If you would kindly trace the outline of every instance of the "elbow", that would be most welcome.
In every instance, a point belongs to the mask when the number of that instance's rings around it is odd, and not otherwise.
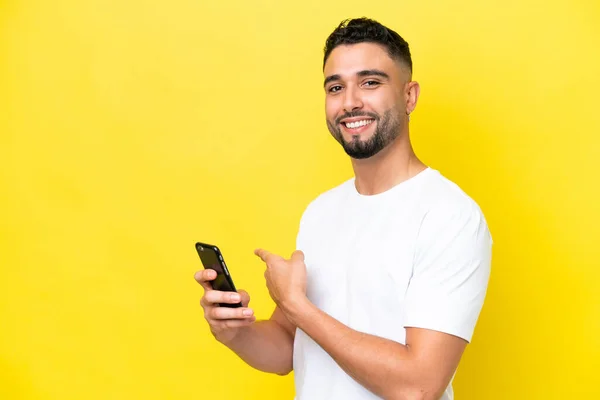
[[[289,360],[281,360],[283,361],[277,364],[270,372],[279,376],[286,376],[290,374],[293,370],[293,363],[291,359]]]
[[[280,376],[286,376],[292,372],[293,368],[287,368],[283,369],[280,370],[276,371],[275,370],[275,374],[279,375]]]

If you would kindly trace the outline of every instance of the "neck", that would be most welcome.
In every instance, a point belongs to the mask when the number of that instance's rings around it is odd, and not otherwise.
[[[356,188],[359,193],[365,195],[374,195],[384,192],[406,180],[411,178],[428,167],[418,159],[413,150],[408,133],[408,128],[403,133],[396,138],[393,142],[374,156],[367,159],[352,159],[352,166],[354,171]]]

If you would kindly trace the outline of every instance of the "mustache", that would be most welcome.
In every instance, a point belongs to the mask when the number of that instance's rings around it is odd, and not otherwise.
[[[346,113],[335,119],[336,125],[342,124],[341,123],[341,121],[346,118],[363,117],[368,117],[378,121],[379,117],[377,114],[365,112],[359,111],[361,112],[356,111],[358,112],[352,112]]]

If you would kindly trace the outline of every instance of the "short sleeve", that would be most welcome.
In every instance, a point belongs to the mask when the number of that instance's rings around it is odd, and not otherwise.
[[[309,222],[313,208],[314,201],[308,204],[303,212],[302,212],[298,226],[296,237],[296,249],[304,251],[307,244],[307,237],[306,233],[307,229],[307,225]]]
[[[470,342],[485,298],[491,267],[492,239],[483,215],[475,203],[458,208],[440,207],[429,210],[422,219],[417,241],[412,275],[406,292],[404,323],[405,327],[416,327],[439,331],[460,337]]]

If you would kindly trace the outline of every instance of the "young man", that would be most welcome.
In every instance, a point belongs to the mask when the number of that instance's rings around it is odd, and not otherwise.
[[[210,270],[198,272],[195,277],[205,290],[201,303],[214,336],[252,366],[263,371],[284,374],[294,370],[297,400],[402,399],[454,399],[451,382],[465,348],[471,338],[485,297],[490,271],[492,239],[479,206],[456,185],[420,161],[413,151],[409,136],[409,115],[415,109],[419,94],[419,84],[412,80],[412,63],[408,44],[395,32],[368,18],[343,21],[327,40],[324,61],[327,127],[351,158],[355,177],[317,197],[306,209],[301,219],[296,250],[288,260],[260,248],[255,252],[266,264],[265,281],[276,308],[270,320],[257,322],[248,307],[249,295],[241,290],[239,295],[211,290],[209,283],[216,275]],[[236,309],[215,306],[220,302],[237,302],[241,299],[244,307]]]

